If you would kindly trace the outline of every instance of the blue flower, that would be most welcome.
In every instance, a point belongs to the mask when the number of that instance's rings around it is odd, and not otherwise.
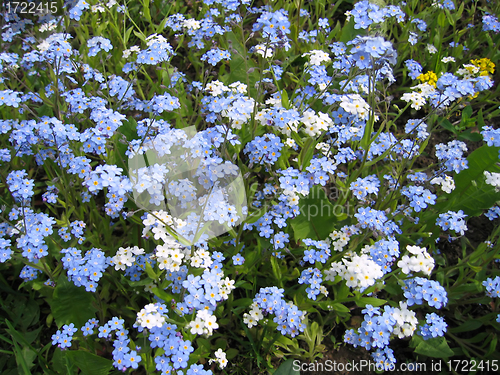
[[[445,231],[449,229],[452,230],[461,235],[464,235],[464,232],[468,229],[464,219],[467,215],[461,210],[457,211],[459,212],[450,211],[440,214],[435,224],[439,226]]]
[[[109,39],[98,36],[90,38],[87,42],[87,46],[89,47],[89,51],[88,56],[96,56],[99,51],[103,50],[107,52],[109,52],[113,47],[110,40]]]
[[[212,48],[204,54],[200,58],[202,61],[206,61],[213,66],[214,66],[219,62],[222,60],[230,60],[231,56],[229,52],[218,48]]]
[[[232,256],[233,263],[235,266],[239,265],[243,265],[243,264],[245,261],[244,257],[243,257],[239,254]]]
[[[421,327],[421,329],[418,333],[425,339],[423,340],[428,340],[429,338],[433,338],[443,336],[447,329],[447,324],[443,318],[439,316],[435,313],[426,314],[426,324]]]
[[[483,281],[482,285],[486,287],[486,293],[489,297],[494,298],[500,298],[500,276],[496,276],[495,279],[493,279],[489,278],[484,281]]]

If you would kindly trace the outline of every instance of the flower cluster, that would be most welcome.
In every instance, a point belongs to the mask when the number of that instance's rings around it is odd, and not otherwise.
[[[61,330],[57,330],[57,332],[51,337],[52,339],[52,345],[57,345],[59,348],[64,349],[71,347],[74,333],[78,331],[78,329],[74,327],[74,326],[73,322],[68,325],[64,325],[62,328],[62,332]]]
[[[397,233],[402,232],[393,221],[388,219],[386,215],[383,211],[375,210],[369,207],[360,207],[354,217],[358,220],[360,227],[364,229],[368,228],[374,231],[378,231],[382,232],[387,235],[391,235],[395,232]]]
[[[362,249],[362,253],[369,254],[373,261],[380,266],[383,272],[387,273],[391,272],[391,268],[400,253],[399,248],[399,244],[393,237],[389,237],[386,239],[382,239],[376,242],[372,246],[367,245]]]
[[[357,199],[364,200],[368,194],[377,194],[379,190],[380,182],[376,175],[371,175],[364,178],[359,178],[352,182],[350,186],[350,190],[354,193],[353,194]]]
[[[498,297],[496,298],[500,298],[500,276],[497,276],[493,279],[489,278],[484,281],[483,281],[482,285],[486,287],[486,293],[489,297],[493,298]]]
[[[209,336],[212,336],[213,330],[218,328],[219,326],[216,318],[210,311],[206,310],[198,310],[195,319],[189,323],[190,331],[193,334]]]
[[[201,59],[202,61],[206,61],[213,66],[214,66],[219,62],[222,60],[230,60],[231,56],[229,52],[218,48],[212,48],[203,55],[202,55]]]
[[[434,258],[431,257],[425,248],[423,248],[416,246],[412,246],[408,245],[406,249],[410,253],[414,256],[404,255],[398,263],[398,267],[401,268],[403,273],[408,274],[412,272],[422,272],[427,275],[430,275],[434,267]]]
[[[142,359],[135,350],[130,350],[129,344],[131,340],[128,336],[129,331],[124,326],[124,320],[117,317],[114,317],[98,328],[98,337],[107,340],[112,340],[114,349],[112,353],[114,362],[112,363],[118,370],[125,371],[129,368],[136,369],[138,368],[139,363]],[[89,326],[93,328],[97,327],[97,321],[94,319],[90,319],[80,330],[85,331]],[[113,337],[113,331],[114,333],[114,340]]]
[[[99,25],[102,36],[84,35],[62,16],[40,17],[41,27],[6,13],[2,36],[6,49],[0,53],[0,103],[5,118],[0,121],[0,136],[10,145],[0,150],[0,159],[7,203],[17,204],[7,214],[12,224],[0,223],[0,262],[17,269],[19,251],[31,266],[24,266],[19,277],[28,282],[54,265],[57,275],[62,265],[72,283],[94,293],[106,269],[112,277],[123,274],[131,280],[123,285],[128,290],[140,285],[148,300],[133,324],[148,345],[146,355],[129,337],[122,318],[114,317],[102,326],[93,318],[80,328],[84,337],[96,334],[112,350],[113,364],[119,372],[137,368],[142,356],[160,373],[212,373],[193,363],[189,369],[190,355],[208,358],[204,342],[213,342],[232,304],[235,281],[224,275],[252,272],[255,246],[267,259],[300,268],[290,277],[305,285],[286,292],[306,290],[305,311],[328,306],[326,283],[332,284],[333,294],[351,287],[359,305],[367,292],[385,289],[393,296],[398,277],[406,278],[399,307],[367,305],[360,329],[347,331],[344,341],[367,349],[384,370],[396,361],[388,342],[394,337],[405,338],[417,332],[425,339],[444,335],[447,323],[432,312],[418,331],[417,313],[407,308],[425,302],[436,310],[448,304],[446,290],[437,282],[412,275],[419,272],[429,278],[435,265],[432,240],[424,247],[408,245],[400,260],[400,247],[409,238],[418,245],[425,241],[419,217],[428,219],[428,206],[439,200],[428,184],[439,185],[438,191],[453,192],[455,175],[468,168],[466,143],[456,140],[435,146],[438,168],[406,173],[426,147],[436,117],[493,87],[494,62],[482,57],[457,67],[461,51],[472,45],[454,43],[437,47],[424,43],[429,17],[406,4],[385,6],[364,0],[358,1],[346,15],[352,22],[331,30],[328,18],[319,18],[316,30],[292,24],[291,12],[265,5],[251,8],[249,0],[205,0],[185,13],[170,14],[158,23],[145,2],[134,7],[118,6],[115,0],[91,6],[87,0],[74,0],[66,15],[73,20],[97,21],[98,14],[82,15],[85,9],[133,21],[132,11],[143,7],[144,29],[121,30],[121,22]],[[242,321],[251,329],[261,322],[274,327],[283,335],[295,337],[305,330],[306,312],[286,300],[284,288],[260,288]],[[347,209],[319,229],[310,209],[334,201],[322,195],[334,189],[343,194],[335,208]],[[463,234],[467,229],[464,212],[448,211],[426,225]],[[84,236],[86,223],[95,227],[97,215],[77,205],[105,210],[106,236]],[[76,330],[72,323],[57,331],[51,340],[62,349],[70,348]],[[375,31],[406,21],[404,39],[392,42]],[[417,85],[397,99],[380,94],[402,92],[390,86],[402,69],[401,83],[413,79]],[[247,215],[245,191],[258,185],[252,219],[237,227]],[[57,224],[59,237],[52,238],[56,245],[74,240],[83,250],[70,247],[59,252],[45,243]],[[500,146],[500,130],[483,125],[481,133],[488,146]],[[483,31],[500,31],[497,17],[481,10]],[[143,220],[142,247],[122,245],[137,237],[127,229]],[[422,115],[399,124],[396,119],[409,117],[398,105],[402,100]],[[499,296],[499,277],[484,282],[488,296]],[[227,367],[227,356],[220,348],[207,363]],[[318,18],[304,8],[295,17],[303,26]],[[347,36],[352,25],[357,31],[353,40],[333,42],[333,34]],[[485,171],[486,183],[499,188],[499,174]],[[438,0],[433,6],[450,10],[456,9],[452,0]],[[36,212],[28,206],[49,208],[59,218]],[[251,35],[240,42],[238,28],[242,24]],[[498,205],[486,213],[490,220],[500,216]],[[182,334],[202,336],[192,344]],[[174,64],[187,61],[190,74]],[[428,61],[416,61],[424,55],[433,59],[432,68]],[[38,28],[38,33],[26,32],[28,24]],[[184,322],[176,327],[172,313]],[[401,56],[412,56],[401,67]],[[34,180],[46,172],[46,182]],[[44,282],[51,289],[56,285],[50,279]],[[197,125],[181,129],[183,122]],[[129,158],[123,166],[122,153]]]
[[[134,327],[138,327],[139,331],[141,331],[145,328],[150,330],[154,327],[162,327],[165,322],[166,315],[167,311],[166,306],[158,303],[152,303],[147,305],[137,313],[137,318]]]
[[[408,306],[411,306],[415,304],[421,305],[425,299],[429,306],[439,309],[447,304],[448,300],[446,290],[436,281],[418,277],[405,280],[403,289],[404,295],[407,299]]]
[[[272,165],[276,162],[281,154],[280,152],[283,146],[281,139],[273,134],[267,134],[261,137],[257,137],[246,145],[244,151],[250,158],[250,162],[254,163],[264,164],[268,164]]]
[[[31,262],[37,263],[39,259],[48,255],[48,247],[44,239],[53,233],[53,227],[56,223],[55,219],[43,213],[34,213],[30,208],[23,208],[19,210],[14,209],[11,213],[11,219],[17,219],[19,214],[23,215],[23,219],[18,221],[15,227],[11,231],[11,235],[18,234],[20,235],[16,240],[17,249],[22,250],[22,255]]]
[[[445,231],[449,229],[452,230],[461,235],[463,235],[468,229],[464,219],[467,215],[461,210],[457,212],[449,211],[448,212],[439,214],[436,224],[440,226]]]
[[[441,144],[436,145],[436,156],[440,161],[444,162],[447,171],[454,171],[457,173],[464,169],[467,169],[468,165],[468,161],[463,157],[463,153],[467,151],[467,147],[465,143],[460,141],[450,141],[447,145]]]
[[[254,24],[252,30],[254,32],[261,31],[263,38],[269,41],[271,46],[275,48],[283,48],[288,51],[290,47],[289,39],[286,35],[290,33],[290,22],[288,19],[288,15],[286,11],[282,9],[275,12],[263,12]]]
[[[381,8],[376,4],[364,0],[355,4],[353,10],[348,13],[349,16],[353,16],[355,24],[355,29],[366,29],[374,23],[380,23],[384,21],[386,17],[395,17],[399,23],[405,19],[405,15],[399,6],[390,6]]]
[[[221,369],[226,367],[226,366],[228,362],[226,357],[226,353],[222,351],[223,350],[219,348],[214,354],[216,358],[214,361],[214,359],[210,359],[209,362],[210,364],[214,362],[218,364]]]
[[[86,224],[82,221],[78,221],[78,220],[70,223],[69,227],[63,226],[62,225],[58,231],[59,236],[66,242],[70,241],[71,239],[71,233],[77,239],[79,244],[82,244],[85,240],[85,236],[83,236],[84,230],[86,226]],[[68,228],[71,228],[69,234],[68,232]]]
[[[327,294],[326,288],[321,285],[322,279],[322,274],[320,270],[316,268],[309,268],[302,271],[300,278],[298,280],[299,284],[307,284],[310,286],[306,289],[307,297],[313,300],[316,300],[321,291],[321,293]]]
[[[412,336],[416,330],[418,322],[415,312],[408,310],[406,303],[400,302],[399,308],[385,305],[382,312],[380,308],[369,305],[362,311],[364,314],[364,320],[357,332],[353,329],[347,330],[344,337],[345,342],[351,344],[355,347],[360,346],[368,350],[375,348],[378,350],[372,355],[383,370],[396,362],[391,350],[385,351],[392,336],[395,335],[401,338]]]
[[[85,254],[82,258],[82,251],[72,247],[60,251],[64,255],[62,259],[63,266],[67,271],[68,278],[77,286],[85,286],[86,291],[91,292],[95,292],[99,281],[108,266],[108,260],[103,251],[99,249],[93,248],[85,253]]]
[[[125,270],[133,266],[136,261],[136,257],[144,254],[144,249],[138,247],[137,245],[133,247],[128,247],[126,248],[120,247],[116,253],[110,260],[111,265],[114,266],[115,270]]]
[[[177,304],[177,309],[181,315],[188,312],[194,311],[203,311],[212,314],[215,310],[218,304],[223,301],[228,299],[230,294],[235,287],[234,281],[227,277],[223,279],[222,264],[218,259],[210,263],[210,267],[206,268],[201,276],[197,276],[189,275],[182,281],[181,285],[185,288],[186,294],[183,302]],[[209,318],[201,312],[201,316],[196,318],[199,323],[201,328],[205,334],[211,335],[214,326],[200,323]],[[197,250],[200,255],[205,250]],[[209,319],[216,319],[214,317]]]
[[[265,288],[261,288],[255,297],[250,316],[246,316],[248,326],[252,326],[264,316],[268,314],[274,314],[275,316],[273,320],[277,325],[277,330],[284,335],[288,334],[292,337],[296,336],[306,328],[303,322],[306,313],[301,311],[291,302],[285,302],[283,294],[284,290],[276,287],[267,287]],[[262,315],[255,311],[256,309],[255,305],[262,311]]]
[[[439,316],[435,313],[426,314],[426,324],[422,326],[418,333],[425,339],[423,340],[428,340],[429,338],[433,338],[443,336],[447,328],[447,324],[443,318]]]
[[[486,31],[490,31],[490,30],[495,32],[498,33],[500,32],[500,23],[495,15],[487,14],[483,15],[482,19],[483,25],[483,30]]]
[[[310,239],[304,239],[302,242],[309,247],[315,247],[316,249],[313,248],[305,251],[304,254],[303,261],[312,264],[316,262],[326,263],[330,256],[330,249],[328,243],[325,241],[318,241]]]
[[[26,178],[29,174],[24,170],[12,170],[8,175],[6,181],[8,185],[9,189],[13,196],[16,201],[21,203],[28,202],[33,195],[34,180]]]
[[[455,184],[453,178],[447,175],[442,176],[436,177],[430,180],[431,185],[432,184],[436,184],[440,185],[442,190],[447,193],[451,193],[455,188]]]
[[[484,171],[485,179],[486,183],[494,187],[496,192],[500,192],[500,173],[499,173]]]
[[[109,39],[98,36],[97,37],[93,37],[88,40],[87,43],[88,48],[89,46],[89,51],[88,55],[91,56],[96,56],[99,51],[103,50],[109,52],[113,47],[110,40]]]
[[[347,286],[362,291],[370,286],[374,285],[377,280],[384,276],[381,266],[374,261],[369,255],[365,254],[360,255],[355,254],[351,255],[349,260],[347,256],[341,260],[343,262],[333,262],[330,269],[325,271],[325,280],[334,282],[336,276],[338,275],[345,280]]]

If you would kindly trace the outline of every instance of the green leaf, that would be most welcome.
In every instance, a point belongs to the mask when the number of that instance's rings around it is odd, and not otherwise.
[[[448,330],[452,333],[456,333],[473,331],[479,328],[483,325],[483,323],[477,320],[471,320],[461,324],[457,327],[451,328]]]
[[[57,285],[54,291],[53,297],[50,302],[52,313],[59,327],[65,324],[74,323],[76,327],[81,327],[91,318],[95,317],[96,308],[94,307],[95,299],[92,293],[86,292],[83,287],[77,287],[67,279],[65,275],[61,275],[58,280]]]
[[[482,140],[483,138],[481,134],[476,131],[477,132],[472,132],[472,129],[468,129],[468,130],[461,133],[458,138],[460,140],[467,140],[475,142],[478,142]]]
[[[425,355],[429,357],[438,358],[447,358],[453,356],[454,352],[450,348],[445,338],[443,337],[438,337],[425,340],[418,335],[414,335],[412,338],[412,345],[415,345],[415,353]]]
[[[478,125],[479,131],[482,131],[483,127],[487,125],[485,124],[482,111],[482,108],[481,108],[478,113],[477,119],[477,123]]]
[[[448,200],[440,203],[435,208],[440,212],[445,212],[449,210],[455,211],[462,210],[469,216],[476,216],[482,214],[484,210],[488,209],[495,204],[496,201],[500,200],[500,193],[496,192],[493,186],[486,184],[484,175],[484,171],[496,172],[500,172],[500,168],[497,165],[499,148],[484,145],[470,154],[468,158],[468,168],[460,172],[455,178],[456,189],[448,195]]]
[[[274,375],[300,375],[300,372],[298,366],[294,366],[294,360],[292,359],[288,359],[280,365],[280,366],[274,373]]]
[[[88,352],[80,351],[66,351],[65,353],[66,357],[80,369],[82,374],[87,375],[107,375],[111,370],[113,365],[112,361]]]
[[[158,280],[159,276],[156,274],[151,265],[148,261],[146,264],[146,272],[149,278],[150,278],[154,281]]]
[[[438,16],[438,24],[439,26],[445,28],[443,27],[447,26],[447,22],[446,15],[442,12],[440,12]]]
[[[68,375],[72,375],[75,374],[76,369],[74,368],[71,370],[67,367],[65,361],[64,356],[67,351],[65,349],[64,353],[59,347],[55,347],[54,353],[50,364],[52,370],[53,370],[58,374]]]
[[[498,342],[498,338],[496,334],[492,336],[492,339],[490,343],[488,352],[486,353],[485,358],[491,358],[490,356],[494,353],[496,352],[496,347]]]
[[[360,307],[364,307],[367,305],[371,305],[375,307],[381,306],[385,304],[387,302],[386,300],[373,297],[363,297],[356,301],[356,304]]]
[[[322,301],[318,303],[318,306],[324,310],[336,311],[342,313],[349,313],[350,309],[341,303],[329,301]]]
[[[282,106],[286,109],[290,109],[290,104],[288,94],[286,91],[287,90],[282,89],[280,93],[281,95]]]
[[[305,141],[301,151],[298,156],[298,162],[302,169],[303,170],[308,166],[313,156],[315,149],[316,144],[316,140],[311,137]]]
[[[455,21],[453,17],[447,8],[446,10],[445,8],[445,13],[449,23],[453,26],[454,24],[455,26]]]
[[[439,125],[440,125],[447,130],[452,132],[456,134],[457,132],[457,131],[450,121],[446,119],[442,119],[439,123]]]
[[[145,18],[146,18],[149,23],[151,23],[151,17],[149,5],[149,0],[145,0],[143,3],[143,14]]]
[[[239,38],[232,31],[225,34],[228,42],[235,51],[231,51],[230,70],[230,74],[222,81],[227,85],[234,82],[239,81],[248,85],[248,89],[250,96],[255,98],[257,93],[255,86],[255,84],[259,78],[258,72],[254,69],[256,66],[252,59],[248,59],[247,56],[248,51],[245,46],[241,43]]]
[[[343,214],[343,210],[336,213],[336,207],[332,205],[326,196],[326,194],[320,186],[314,186],[310,191],[309,195],[299,200],[300,215],[289,221],[294,231],[294,238],[298,241],[302,239],[309,238],[321,240],[326,238],[335,229],[335,225],[338,219],[337,215]]]
[[[462,112],[462,119],[465,120],[470,119],[472,115],[473,111],[471,106],[469,105],[465,107]]]
[[[341,42],[346,43],[352,40],[355,36],[359,34],[359,33],[354,27],[355,23],[353,18],[347,23],[346,23],[342,29],[342,31],[340,39]]]
[[[277,258],[273,256],[271,256],[271,262],[273,273],[274,276],[276,281],[279,285],[277,285],[281,288],[283,287],[282,276],[279,264]]]
[[[134,28],[134,26],[129,27],[125,32],[124,35],[124,44],[127,45],[129,39],[132,32]]]
[[[145,43],[146,43],[146,37],[141,33],[135,30],[133,30],[135,36],[139,38],[139,39]]]
[[[173,294],[167,292],[157,287],[155,287],[151,289],[152,293],[164,301],[168,301],[172,300],[173,296]]]
[[[239,350],[238,350],[234,348],[231,348],[226,351],[226,356],[228,360],[232,360],[234,358],[239,354]]]

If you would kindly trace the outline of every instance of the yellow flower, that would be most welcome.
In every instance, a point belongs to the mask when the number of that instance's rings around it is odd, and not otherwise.
[[[480,75],[483,76],[494,73],[495,64],[489,59],[487,58],[484,58],[476,60],[471,60],[471,63],[476,66],[480,69]]]
[[[432,71],[428,71],[428,72],[424,74],[420,74],[417,78],[418,79],[423,83],[426,82],[430,85],[436,87],[437,78],[436,74]]]

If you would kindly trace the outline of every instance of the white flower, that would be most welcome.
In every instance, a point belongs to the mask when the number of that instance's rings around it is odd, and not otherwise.
[[[428,253],[425,248],[421,248],[417,246],[412,246],[408,245],[407,249],[411,254],[416,255],[411,257],[405,254],[397,264],[401,268],[403,273],[408,274],[412,272],[422,272],[428,275],[430,275],[435,265],[434,260]]]
[[[220,369],[221,368],[225,368],[227,364],[226,353],[221,350],[220,348],[214,353],[216,358],[215,360],[210,359],[209,362],[209,364],[213,363],[214,361],[219,364]]]
[[[200,28],[201,27],[201,23],[198,21],[194,19],[186,19],[188,20],[184,20],[183,25],[184,28],[191,30],[196,30]]]
[[[397,335],[401,338],[412,336],[417,327],[418,321],[415,312],[407,309],[407,303],[403,302],[400,302],[400,308],[395,308],[393,313],[393,317],[396,321],[396,325],[394,327],[393,333]]]
[[[203,259],[201,257],[197,256],[193,256],[191,259],[191,266],[197,268],[198,268],[202,267],[203,261]]]
[[[212,335],[214,329],[220,328],[219,327],[216,317],[207,313],[208,314],[204,315],[205,320],[204,323],[208,331],[208,335]],[[203,311],[208,311],[206,310],[200,310]]]
[[[193,334],[202,335],[204,332],[204,324],[202,319],[201,319],[197,316],[194,320],[189,323],[190,331]]]
[[[41,32],[53,30],[57,27],[57,24],[52,22],[53,23],[44,23],[44,24],[40,26],[39,31]]]
[[[265,58],[270,58],[273,56],[274,50],[269,46],[267,46],[263,44],[259,44],[254,47],[254,52],[258,53],[260,55]]]
[[[421,93],[416,92],[412,92],[410,93],[406,93],[400,98],[403,100],[407,102],[412,102],[411,107],[417,110],[419,110],[425,103],[425,99]]]
[[[486,183],[495,187],[496,192],[499,192],[500,190],[500,173],[491,172],[487,171],[484,171],[484,174],[486,179]]]
[[[332,60],[331,59],[328,54],[323,51],[319,50],[314,50],[309,52],[302,55],[304,57],[308,56],[310,57],[310,61],[312,65],[319,65],[324,61],[328,62]]]
[[[438,52],[437,48],[431,44],[427,44],[427,49],[430,54],[434,54],[434,53]]]
[[[136,324],[140,326],[148,329],[152,329],[154,327],[161,327],[165,322],[165,317],[160,313],[158,311],[159,305],[151,303],[145,306],[141,311],[137,313],[137,317]]]
[[[455,184],[453,178],[449,176],[445,175],[443,179],[443,177],[438,177],[434,178],[429,182],[432,184],[437,184],[441,185],[442,190],[446,192],[447,193],[451,193],[455,188]]]
[[[133,246],[135,247],[131,248],[131,252],[135,255],[140,255],[144,254],[144,249],[137,247],[139,246]]]
[[[152,282],[153,283],[150,283],[146,285],[145,284],[144,291],[152,293],[152,289],[156,287],[156,284]]]
[[[416,246],[413,246],[407,245],[406,249],[412,254],[417,255],[421,254],[427,249]]]
[[[217,80],[216,80],[207,84],[205,88],[206,91],[209,91],[212,96],[217,96],[223,93],[224,92],[231,91],[230,89],[221,82]]]
[[[243,318],[244,323],[249,327],[247,328],[251,328],[257,325],[258,324],[256,320],[250,315],[248,313],[244,313]]]
[[[92,7],[91,5],[91,10],[93,13],[97,13],[98,12],[103,13],[105,12],[105,8],[103,6],[99,5],[93,5]]]
[[[37,46],[40,51],[40,52],[44,52],[47,51],[50,46],[49,42],[47,42],[46,40],[44,41]]]
[[[135,261],[135,257],[133,257],[132,253],[131,255],[130,248],[126,248],[120,247],[117,252],[115,256],[112,258],[112,262],[115,266],[115,270],[124,270],[128,267],[131,267]]]
[[[359,116],[361,119],[366,120],[369,114],[369,106],[367,102],[358,94],[350,94],[342,96],[340,105],[345,111]]]
[[[403,273],[408,274],[411,272],[410,266],[411,262],[411,260],[409,256],[408,255],[404,255],[401,260],[397,263],[398,267],[400,267],[401,268]]]
[[[234,92],[242,94],[246,94],[247,92],[247,85],[238,81],[231,83],[229,86],[233,91]],[[253,103],[253,100],[252,101]]]
[[[444,57],[440,60],[444,63],[451,62],[455,62],[455,58],[451,57],[447,56],[449,57]]]

